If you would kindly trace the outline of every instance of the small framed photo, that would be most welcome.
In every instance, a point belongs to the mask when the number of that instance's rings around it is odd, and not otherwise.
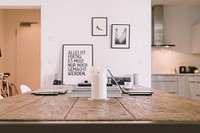
[[[92,36],[107,36],[107,17],[92,17]]]
[[[112,24],[111,27],[111,48],[122,49],[129,49],[130,47],[130,25],[128,24]]]
[[[63,44],[62,61],[62,78],[63,84],[76,84],[85,80],[88,80],[90,76],[90,72],[93,65],[93,45],[91,44]]]

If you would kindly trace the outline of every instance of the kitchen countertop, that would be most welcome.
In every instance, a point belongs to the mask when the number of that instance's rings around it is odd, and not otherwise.
[[[171,73],[152,73],[152,76],[163,76],[161,75],[166,76],[177,76],[181,75],[194,76],[200,76],[200,74],[186,73],[177,73],[179,74]]]

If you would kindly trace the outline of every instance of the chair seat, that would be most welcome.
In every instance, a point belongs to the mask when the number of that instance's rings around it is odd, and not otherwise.
[[[31,91],[31,90],[28,86],[24,85],[20,85],[20,87],[21,93],[25,93]]]

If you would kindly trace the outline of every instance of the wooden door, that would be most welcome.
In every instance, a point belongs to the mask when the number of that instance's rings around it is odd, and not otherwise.
[[[33,90],[38,89],[40,86],[40,28],[39,24],[31,24],[31,26],[19,27],[17,30],[17,35],[16,58],[16,84],[18,89],[21,84],[24,84],[28,86]]]

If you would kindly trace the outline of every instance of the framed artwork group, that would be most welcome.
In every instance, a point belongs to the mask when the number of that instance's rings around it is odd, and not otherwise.
[[[129,49],[130,47],[130,24],[111,24],[111,48],[116,49]],[[92,17],[92,36],[107,36],[108,25],[108,21],[107,17]]]
[[[62,53],[62,80],[63,84],[76,84],[80,82],[85,80],[90,79],[90,73],[91,69],[93,66],[93,44],[63,44]],[[111,24],[111,48],[114,49],[129,49],[130,47],[130,24]],[[92,17],[92,26],[91,30],[92,36],[107,36],[108,34],[108,21],[107,17]]]

